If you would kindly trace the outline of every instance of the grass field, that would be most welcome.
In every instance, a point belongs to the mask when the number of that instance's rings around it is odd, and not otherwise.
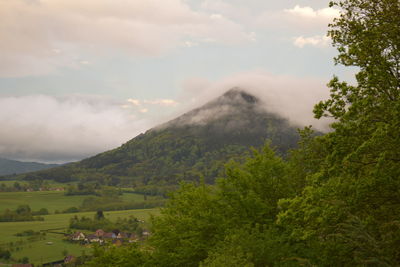
[[[78,182],[61,183],[51,180],[46,180],[46,184],[51,187],[66,187],[71,184],[75,184]],[[29,185],[29,182],[21,180],[0,180],[0,184],[4,184],[9,187],[14,185],[15,182],[17,182],[21,185]]]
[[[50,213],[54,213],[55,209],[61,211],[71,207],[79,207],[84,199],[90,196],[65,196],[64,192],[56,191],[37,191],[33,192],[0,192],[0,213],[7,209],[16,209],[19,205],[26,204],[30,205],[30,206],[33,211],[37,211],[41,208],[47,208]],[[122,197],[123,201],[143,201],[143,196],[139,194],[128,193],[124,193]]]
[[[19,247],[18,251],[12,251],[12,257],[16,259],[24,257],[28,257],[31,263],[40,264],[61,259],[63,250],[67,250],[69,254],[72,254],[77,256],[81,255],[82,251],[86,251],[86,253],[90,253],[89,248],[74,244],[69,243],[62,240],[63,235],[51,234],[46,234],[46,240],[31,242],[25,242],[20,245],[14,245]],[[71,217],[76,215],[81,216],[93,217],[96,212],[79,212],[81,213],[69,214],[64,214],[46,215],[44,221],[22,222],[12,222],[0,223],[0,245],[5,248],[9,247],[9,243],[12,242],[15,244],[19,241],[23,241],[27,238],[16,237],[15,234],[22,231],[27,230],[41,231],[50,229],[67,228]],[[150,214],[156,215],[159,214],[159,209],[144,209],[142,210],[134,210],[116,211],[104,212],[107,219],[114,220],[119,217],[122,218],[132,215],[136,216],[139,219],[146,221],[149,219]],[[47,242],[52,242],[52,244],[48,246]],[[57,231],[63,231],[61,229]]]
[[[6,222],[0,223],[0,246],[6,249],[11,249],[12,259],[18,259],[28,257],[30,263],[39,264],[59,260],[63,258],[62,251],[68,251],[68,254],[79,256],[84,252],[90,254],[90,248],[67,242],[63,240],[63,234],[46,233],[45,240],[28,241],[28,237],[18,237],[14,234],[28,230],[32,230],[36,232],[52,229],[59,229],[56,231],[65,232],[69,225],[70,218],[76,215],[81,216],[93,217],[96,212],[82,212],[70,214],[54,214],[55,210],[61,211],[71,207],[77,207],[81,206],[82,202],[89,195],[79,196],[65,196],[64,192],[56,191],[37,191],[33,192],[0,192],[0,214],[6,209],[15,210],[19,205],[28,204],[34,212],[42,208],[47,208],[51,214],[44,216],[45,221],[11,222]],[[141,210],[134,210],[114,211],[104,212],[105,217],[113,221],[119,217],[124,218],[133,215],[139,219],[147,221],[151,213],[157,215],[160,209],[143,209]],[[144,201],[143,195],[131,193],[125,193],[120,197],[127,202],[140,202]]]

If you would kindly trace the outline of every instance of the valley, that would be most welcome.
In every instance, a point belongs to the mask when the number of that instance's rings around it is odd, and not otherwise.
[[[0,214],[6,209],[12,209],[19,206],[29,204],[33,211],[44,207],[49,210],[50,215],[43,215],[43,221],[7,222],[0,222],[0,249],[6,250],[11,253],[12,262],[16,263],[26,257],[29,259],[29,263],[37,265],[61,260],[66,256],[63,254],[78,256],[84,254],[91,255],[91,246],[68,242],[62,233],[66,233],[70,232],[69,227],[70,219],[75,216],[93,218],[96,213],[95,211],[58,214],[53,214],[57,210],[62,210],[74,206],[79,207],[85,196],[65,196],[63,192],[41,191],[39,192],[12,192],[0,193]],[[156,216],[159,212],[158,208],[152,209],[141,209],[104,212],[104,216],[111,221],[115,221],[119,218],[122,219],[133,216],[147,224],[151,214]],[[121,197],[126,201],[133,202],[143,200],[143,195],[133,194],[125,194]],[[40,232],[41,236],[16,236],[26,231]],[[1,263],[6,259],[0,259]]]

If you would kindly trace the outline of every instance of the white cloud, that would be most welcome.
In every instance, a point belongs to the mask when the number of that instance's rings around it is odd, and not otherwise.
[[[143,102],[146,104],[156,105],[165,106],[177,106],[179,103],[174,100],[170,99],[158,99],[154,100],[144,100]]]
[[[80,64],[74,59],[84,53],[102,55],[116,50],[131,55],[156,56],[178,47],[189,38],[193,44],[211,41],[224,44],[236,44],[251,41],[254,37],[239,24],[220,14],[215,14],[204,10],[198,11],[194,10],[183,0],[138,0],[134,1],[116,0],[49,0],[35,1],[14,0],[10,1],[0,1],[0,48],[2,52],[0,56],[0,76],[17,76],[45,74],[63,66],[74,67],[78,68]]]
[[[318,35],[310,37],[306,37],[300,36],[295,38],[293,44],[294,42],[294,45],[300,48],[302,48],[307,45],[310,45],[316,47],[325,47],[329,45],[331,40],[328,36],[323,36]]]
[[[294,15],[299,16],[305,18],[313,18],[311,19],[319,18],[332,20],[334,18],[339,16],[341,11],[337,10],[339,9],[333,8],[313,9],[312,7],[307,7],[309,6],[302,7],[298,5],[297,4],[294,8],[290,9],[284,9],[285,12]]]
[[[173,107],[178,105],[179,103],[176,101],[172,99],[160,99],[146,100],[142,100],[130,98],[126,100],[128,102],[134,106],[143,108],[144,105],[154,105],[168,107]],[[147,108],[145,112],[149,111],[147,110]],[[126,106],[125,104],[124,107]]]
[[[0,97],[0,103],[1,109],[0,118],[0,155],[4,157],[26,160],[30,160],[50,162],[55,161],[70,161],[80,159],[116,147],[151,127],[154,122],[136,116],[129,110],[123,109],[120,102],[109,98],[77,95],[64,97],[55,97],[40,95],[12,97]]]
[[[141,104],[140,100],[131,98],[127,99],[128,102],[136,106],[140,106]]]
[[[198,43],[197,43],[190,41],[184,41],[181,45],[181,46],[189,48],[193,47],[198,46]]]
[[[317,12],[315,12],[313,8],[309,7],[301,7],[297,5],[294,8],[290,9],[285,9],[284,11],[288,13],[297,15],[305,17],[315,17],[317,16]]]

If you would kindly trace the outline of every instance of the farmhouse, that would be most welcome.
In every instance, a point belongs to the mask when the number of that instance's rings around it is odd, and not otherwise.
[[[85,240],[85,235],[81,232],[78,232],[74,233],[71,237],[72,240],[77,241]]]
[[[72,263],[76,261],[76,257],[72,255],[69,255],[64,258],[64,262],[65,264]]]
[[[107,233],[104,233],[103,238],[106,239],[115,239],[117,236],[115,233],[111,232]]]
[[[101,242],[102,240],[95,234],[89,234],[91,235],[87,235],[85,239],[85,241],[89,242],[90,243],[97,242]]]
[[[95,235],[99,237],[103,237],[105,233],[102,229],[98,229],[97,231],[96,229]]]
[[[129,235],[128,233],[120,232],[119,232],[116,238],[121,239],[126,239],[130,236]]]

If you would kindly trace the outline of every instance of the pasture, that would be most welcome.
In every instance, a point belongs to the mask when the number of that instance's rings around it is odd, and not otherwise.
[[[82,203],[85,198],[89,197],[88,195],[68,196],[64,196],[64,192],[60,191],[37,191],[33,192],[0,192],[0,214],[6,209],[14,210],[19,206],[17,205],[28,204],[34,212],[42,208],[47,208],[50,213],[54,213],[56,209],[57,210],[61,211],[71,207],[79,207]],[[136,202],[143,201],[143,195],[131,193],[124,193],[121,198],[125,201],[129,201]]]
[[[70,218],[76,215],[81,216],[93,217],[96,212],[79,212],[81,213],[67,214],[57,214],[42,216],[46,219],[43,221],[19,222],[8,222],[0,223],[0,245],[4,248],[13,248],[12,255],[13,258],[18,259],[25,257],[29,258],[30,263],[40,264],[57,260],[62,259],[64,250],[71,254],[78,256],[84,253],[90,253],[90,248],[63,241],[63,235],[57,234],[47,233],[44,240],[30,242],[24,237],[18,237],[14,235],[25,230],[44,231],[51,229],[56,229],[61,232],[65,231],[68,227]],[[147,221],[151,214],[155,215],[159,214],[159,209],[144,209],[140,210],[129,210],[104,212],[105,216],[111,220],[116,220],[118,217],[123,218],[129,217],[131,214],[141,220]],[[10,245],[11,241],[13,245]]]

